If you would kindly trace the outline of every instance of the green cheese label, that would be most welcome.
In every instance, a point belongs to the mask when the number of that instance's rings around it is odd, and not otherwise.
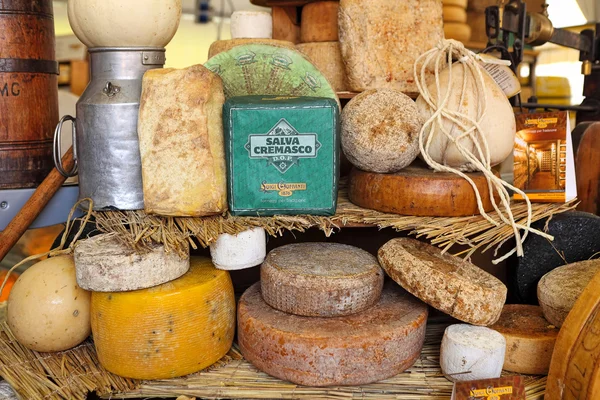
[[[247,96],[229,99],[224,107],[229,199],[230,212],[235,215],[313,214],[318,215],[330,215],[335,213],[339,172],[339,113],[336,102],[330,99],[297,97],[293,98],[282,98]]]

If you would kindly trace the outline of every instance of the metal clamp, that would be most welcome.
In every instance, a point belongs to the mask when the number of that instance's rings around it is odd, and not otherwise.
[[[53,150],[53,158],[55,167],[61,175],[67,178],[76,176],[78,171],[78,162],[76,148],[76,118],[69,115],[64,115],[57,125],[54,133]],[[68,172],[63,169],[61,156],[62,152],[61,145],[61,134],[63,123],[67,121],[72,121],[72,142],[74,165],[73,169]]]
[[[109,97],[109,98],[114,96],[120,92],[122,87],[115,85],[114,86],[111,82],[107,82],[105,86],[102,91],[105,95]]]

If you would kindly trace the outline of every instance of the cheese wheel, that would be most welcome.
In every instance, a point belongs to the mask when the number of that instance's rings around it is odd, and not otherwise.
[[[353,314],[364,310],[376,304],[380,297],[384,280],[384,274],[375,257],[365,251],[355,247],[336,243],[298,243],[276,248],[269,253],[261,268],[261,289],[264,300],[272,307],[285,312],[301,316],[329,317]]]
[[[464,23],[452,22],[444,22],[444,37],[447,39],[452,39],[460,41],[464,43],[468,42],[471,37],[471,29],[468,25]]]
[[[465,9],[461,7],[455,6],[443,6],[443,15],[444,25],[448,22],[467,23],[467,13]]]
[[[459,7],[464,9],[467,8],[467,1],[469,0],[442,0],[443,5],[446,6],[454,6]]]
[[[162,284],[178,278],[189,270],[189,254],[182,258],[174,253],[166,253],[163,245],[156,244],[149,252],[138,254],[120,241],[114,235],[104,234],[77,242],[74,252],[74,257],[77,275],[77,282],[80,287],[86,290],[100,292],[108,292],[144,289]]]
[[[422,0],[400,1],[378,0],[340,0],[339,21],[339,36],[350,90],[360,92],[370,89],[391,88],[407,93],[418,93],[413,71],[415,60],[425,52],[436,46],[443,37],[442,5],[439,0]],[[432,77],[434,71],[427,71]]]
[[[203,369],[215,363],[229,351],[233,340],[235,327],[235,301],[232,283],[228,272],[215,269],[209,259],[192,257],[190,271],[177,280],[153,288],[137,291],[105,293],[93,292],[91,302],[91,318],[94,341],[100,363],[109,372],[125,377],[137,379],[163,379],[186,375]]]
[[[297,7],[282,7],[272,6],[273,39],[292,42],[293,43],[300,43],[300,38],[299,12]]]
[[[270,12],[258,11],[234,11],[231,16],[231,35],[232,39],[249,38],[255,38],[272,39],[272,18]]]
[[[425,305],[395,285],[388,285],[384,290],[379,302],[370,309],[353,315],[328,318],[302,317],[275,310],[263,301],[258,282],[245,292],[239,301],[238,314],[238,343],[243,357],[262,371],[281,379],[306,386],[358,385],[371,383],[397,375],[411,366],[419,356],[424,340],[427,312]]]
[[[440,366],[446,378],[452,381],[465,381],[496,378],[500,377],[505,356],[506,342],[504,338],[500,333],[488,328],[463,324],[456,324],[450,326],[445,330],[440,349]]]
[[[488,39],[486,31],[486,17],[484,13],[469,11],[467,14],[467,23],[471,29],[471,35],[470,40],[474,42],[487,43]]]
[[[231,49],[237,46],[245,45],[250,44],[264,44],[273,46],[282,47],[293,49],[295,48],[294,43],[286,41],[281,40],[267,39],[231,39],[229,40],[219,40],[212,43],[209,49],[208,59],[209,59],[223,52],[229,51]]]
[[[559,330],[545,319],[540,306],[512,304],[505,305],[498,321],[490,327],[503,335],[506,341],[506,351],[503,368],[504,370],[523,374],[544,375],[548,373],[553,350]]]
[[[554,269],[543,276],[538,283],[537,292],[539,304],[542,308],[545,318],[555,326],[561,327],[567,316],[573,307],[578,298],[589,283],[596,273],[600,272],[600,260],[596,259],[573,263]]]
[[[475,11],[481,13],[485,13],[485,9],[490,6],[494,6],[498,5],[498,0],[468,0],[468,2],[467,9],[471,11]],[[443,0],[444,2],[449,1],[463,1],[467,4],[467,1],[463,0]]]
[[[511,105],[503,91],[487,72],[481,68],[487,101],[487,111],[479,124],[481,131],[477,136],[483,135],[486,139],[490,153],[490,162],[492,166],[499,164],[513,153],[516,130],[515,116]],[[461,97],[464,78],[464,71],[462,63],[454,63],[452,69],[452,92],[449,97],[446,109],[450,111],[459,112],[469,115],[473,119],[477,118],[480,90],[478,89],[479,79],[467,71],[465,94]],[[429,150],[429,155],[437,162],[466,172],[475,169],[462,154],[455,144],[450,142],[436,123],[432,132],[428,129],[425,133],[425,142],[430,135],[434,135]],[[423,118],[429,119],[433,113],[432,109],[422,96],[418,96],[416,104]],[[443,127],[455,137],[463,135],[464,131],[449,119],[443,119]],[[449,69],[445,68],[439,75],[439,82],[442,92],[446,92],[449,85]],[[470,138],[463,138],[460,143],[467,149],[472,149],[476,147]],[[437,98],[437,84],[433,81],[427,88],[433,98]],[[476,153],[476,149],[471,151]]]
[[[302,9],[301,26],[301,42],[305,43],[314,42],[319,42],[338,41],[338,17],[339,1],[319,1],[306,4]]]
[[[348,196],[351,202],[361,207],[389,213],[416,216],[438,216],[442,217],[461,216],[471,216],[479,213],[477,201],[474,190],[467,180],[455,174],[442,172],[436,172],[418,163],[413,164],[393,174],[382,174],[362,171],[356,168],[352,169],[349,178]],[[490,198],[488,183],[483,173],[465,173],[474,182],[481,197],[481,201],[485,211],[493,211],[493,205]]]
[[[413,100],[402,92],[392,89],[373,89],[364,92],[353,98],[342,111],[341,135],[341,143],[344,153],[352,164],[365,171],[384,173],[396,172],[412,163],[419,154],[419,146],[418,142],[419,132],[424,122]]]
[[[250,268],[259,265],[264,261],[266,254],[266,234],[263,228],[257,227],[242,232],[236,235],[220,234],[216,242],[210,245],[210,252],[213,263],[216,268],[224,270],[238,270]]]
[[[491,325],[498,320],[506,299],[507,287],[498,279],[474,265],[460,258],[444,253],[437,247],[409,238],[397,238],[388,242],[378,250],[378,258],[381,265],[390,277],[405,289],[431,306],[460,320],[475,325]]]
[[[331,84],[335,91],[339,92],[348,90],[347,85],[347,79],[344,65],[341,53],[339,42],[317,42],[315,43],[307,43],[299,44],[295,47],[306,56],[321,72]]]

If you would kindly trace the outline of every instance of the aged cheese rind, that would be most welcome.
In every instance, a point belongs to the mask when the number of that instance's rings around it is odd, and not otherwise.
[[[274,376],[297,384],[311,386],[350,385],[367,384],[394,376],[410,367],[419,356],[424,340],[427,312],[427,306],[395,285],[388,285],[384,290],[379,303],[366,311],[348,316],[328,318],[301,317],[275,310],[262,300],[260,289],[260,284],[256,284],[245,292],[240,300],[238,310],[238,342],[243,356],[262,371]]]
[[[490,327],[503,335],[506,341],[506,351],[503,370],[524,374],[543,375],[548,373],[554,347],[559,330],[544,318],[542,310],[539,306],[529,305],[512,304],[505,305],[498,321]]]
[[[288,41],[294,43],[300,43],[300,31],[299,18],[300,12],[298,8],[293,6],[287,7],[272,6],[273,39]]]
[[[341,134],[341,142],[344,153],[352,164],[365,171],[384,173],[396,172],[406,167],[415,160],[419,153],[419,133],[424,122],[413,100],[402,92],[392,89],[373,89],[364,92],[355,97],[347,104],[342,113]]]
[[[488,328],[463,324],[451,325],[445,330],[440,349],[440,366],[446,378],[452,381],[465,381],[496,378],[501,375],[502,367],[505,356],[506,342],[504,338],[500,333]]]
[[[447,39],[452,39],[457,40],[463,42],[468,42],[471,37],[471,30],[470,26],[465,23],[451,22],[444,22],[444,37]]]
[[[332,243],[300,243],[279,247],[270,252],[261,268],[261,289],[264,300],[272,307],[285,312],[297,315],[320,317],[329,317],[354,314],[369,308],[378,302],[383,288],[384,274],[375,257],[363,250],[352,246]]]
[[[203,369],[215,363],[229,351],[233,340],[235,328],[235,301],[232,283],[228,272],[215,269],[209,259],[192,257],[190,271],[179,279],[153,288],[137,291],[105,293],[93,292],[91,303],[92,332],[99,361],[106,370],[120,376],[137,379],[163,379],[186,375]]]
[[[226,233],[219,235],[216,242],[210,244],[210,251],[213,263],[216,268],[226,270],[239,270],[254,267],[259,265],[264,261],[266,254],[266,234],[264,229],[260,227],[255,227],[235,235],[231,235]]]
[[[316,66],[330,83],[336,92],[348,91],[347,84],[347,79],[339,43],[336,41],[329,42],[303,43],[296,46],[299,51],[306,55],[311,62]]]
[[[537,291],[539,304],[542,308],[545,318],[555,326],[561,327],[578,298],[595,274],[600,271],[600,260],[595,259],[573,263],[554,269],[542,277],[538,284]]]
[[[234,11],[231,16],[231,35],[232,39],[249,38],[261,38],[272,39],[272,18],[270,13],[262,11]]]
[[[146,213],[173,216],[203,216],[219,214],[227,210],[226,178],[222,115],[222,109],[225,99],[221,78],[200,64],[182,70],[168,69],[150,70],[144,74],[138,124],[145,208]]]
[[[110,234],[102,234],[77,242],[74,251],[74,257],[76,269],[77,282],[80,287],[86,290],[100,292],[109,292],[145,289],[177,279],[189,270],[189,254],[183,258],[174,252],[166,253],[163,245],[156,244],[150,251],[138,254]]]
[[[229,50],[237,46],[245,45],[250,44],[264,44],[279,47],[283,47],[293,49],[295,48],[295,44],[289,41],[271,39],[251,38],[247,38],[245,39],[239,39],[219,40],[212,43],[209,49],[208,59],[209,59],[216,55]]]
[[[320,1],[306,4],[302,9],[300,38],[302,43],[338,41],[338,19],[339,1]]]
[[[339,36],[348,78],[349,88],[354,91],[361,91],[377,88],[392,88],[405,92],[418,93],[413,72],[414,63],[421,54],[437,45],[443,37],[442,16],[442,3],[437,0],[413,0],[398,2],[391,2],[387,0],[341,0],[339,14]]]
[[[507,287],[498,279],[474,265],[460,258],[444,253],[438,248],[413,239],[403,238],[397,238],[388,242],[378,250],[378,258],[381,265],[390,277],[405,289],[431,306],[460,320],[475,325],[491,325],[498,320],[506,299]]]

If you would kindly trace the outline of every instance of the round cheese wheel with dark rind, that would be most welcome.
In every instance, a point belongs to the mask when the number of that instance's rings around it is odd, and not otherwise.
[[[561,327],[578,298],[590,281],[600,270],[600,259],[595,259],[570,264],[554,269],[542,277],[538,284],[537,292],[540,305],[546,319],[557,327]]]
[[[435,172],[423,166],[414,164],[392,174],[383,174],[363,171],[355,168],[350,172],[348,195],[351,202],[361,207],[389,213],[416,216],[434,216],[447,217],[468,216],[479,214],[476,195],[471,185],[464,178],[451,173]],[[486,178],[482,173],[466,173],[474,182],[481,197],[483,207],[486,212],[492,211],[493,207]]]
[[[427,315],[427,306],[394,284],[385,286],[379,302],[368,310],[348,316],[325,318],[305,317],[288,314],[272,308],[263,300],[258,282],[245,292],[239,301],[238,312],[238,342],[243,357],[262,371],[281,379],[306,386],[361,385],[379,381],[397,375],[413,365],[420,353],[424,340]]]
[[[302,43],[337,41],[339,40],[338,31],[338,17],[339,1],[317,1],[319,2],[308,3],[302,8],[300,37]]]
[[[490,327],[503,335],[506,340],[506,352],[503,369],[507,371],[524,374],[543,375],[548,373],[554,347],[559,330],[544,318],[542,310],[539,306],[529,305],[512,304],[505,305],[498,321]]]
[[[379,249],[378,256],[380,264],[389,276],[405,289],[431,306],[460,320],[471,324],[485,326],[493,324],[498,320],[506,299],[507,289],[501,281],[478,267],[460,258],[444,253],[437,247],[409,238],[397,238],[388,242]]]
[[[557,338],[549,371],[544,400],[573,399],[600,400],[600,289],[600,273],[597,273],[578,298],[573,308],[566,318]]]
[[[384,273],[375,257],[362,249],[347,245],[332,243],[299,243],[279,247],[270,252],[261,268],[261,289],[264,300],[272,307],[285,312],[297,315],[320,317],[329,317],[353,314],[365,310],[377,303],[381,295],[384,279]]]
[[[344,153],[353,165],[365,171],[384,173],[396,172],[412,163],[419,154],[419,146],[418,139],[420,130],[424,122],[414,102],[410,97],[395,89],[373,89],[364,92],[355,97],[344,107],[341,120],[341,142]]]

